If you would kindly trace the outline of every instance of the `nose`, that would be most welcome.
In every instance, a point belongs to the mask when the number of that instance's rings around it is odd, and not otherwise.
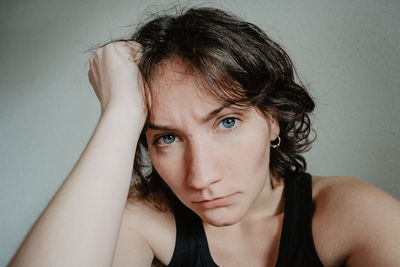
[[[186,155],[187,175],[187,184],[191,187],[198,190],[202,190],[208,188],[212,184],[220,180],[220,176],[217,159],[216,151],[213,151],[214,146],[211,144],[204,141],[197,140],[192,140],[189,145],[187,149]]]

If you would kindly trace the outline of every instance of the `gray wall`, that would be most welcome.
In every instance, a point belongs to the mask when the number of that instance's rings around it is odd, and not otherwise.
[[[97,0],[64,1],[58,0],[37,0],[23,1],[1,0],[0,5],[0,201],[0,266],[5,266],[29,229],[68,174],[89,139],[99,117],[99,105],[87,79],[88,61],[89,55],[83,51],[97,44],[127,33],[129,29],[120,26],[135,24],[147,6],[156,1],[122,0],[113,1]],[[399,163],[400,155],[400,94],[399,90],[400,80],[400,37],[400,2],[380,0],[329,1],[325,0],[285,1],[257,1],[208,1],[214,6],[226,8],[259,25],[284,46],[295,63],[301,78],[309,87],[318,104],[314,122],[318,135],[312,151],[307,154],[310,173],[324,175],[345,175],[363,178],[400,199]]]

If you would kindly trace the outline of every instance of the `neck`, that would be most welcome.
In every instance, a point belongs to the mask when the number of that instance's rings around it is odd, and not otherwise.
[[[258,219],[280,215],[284,212],[284,196],[283,192],[284,186],[283,180],[276,183],[277,179],[272,179],[270,174],[264,185],[262,190],[250,208],[248,212],[244,218],[243,217],[244,221],[252,221]]]

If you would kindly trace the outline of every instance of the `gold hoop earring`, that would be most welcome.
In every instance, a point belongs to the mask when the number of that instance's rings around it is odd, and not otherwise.
[[[272,142],[271,143],[271,147],[273,148],[277,148],[279,147],[281,143],[281,139],[279,135],[277,138],[278,139],[276,139]]]

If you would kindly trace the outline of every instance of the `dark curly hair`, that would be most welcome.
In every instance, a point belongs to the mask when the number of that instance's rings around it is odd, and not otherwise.
[[[145,81],[151,90],[152,79],[162,63],[169,59],[178,58],[184,62],[204,90],[214,96],[226,106],[234,105],[255,107],[266,116],[271,116],[279,121],[281,143],[278,149],[271,149],[270,156],[270,172],[276,180],[286,179],[306,170],[306,162],[301,153],[308,150],[312,141],[310,137],[311,128],[310,115],[314,108],[314,102],[302,84],[295,81],[295,70],[289,57],[283,49],[275,42],[270,39],[260,28],[229,13],[218,9],[210,8],[191,8],[174,15],[161,15],[140,26],[130,39],[143,45],[143,55],[139,64],[139,68]],[[145,135],[146,125],[142,132],[136,152],[134,164],[134,177],[128,197],[148,200],[160,207],[175,196],[163,181],[149,160]]]

